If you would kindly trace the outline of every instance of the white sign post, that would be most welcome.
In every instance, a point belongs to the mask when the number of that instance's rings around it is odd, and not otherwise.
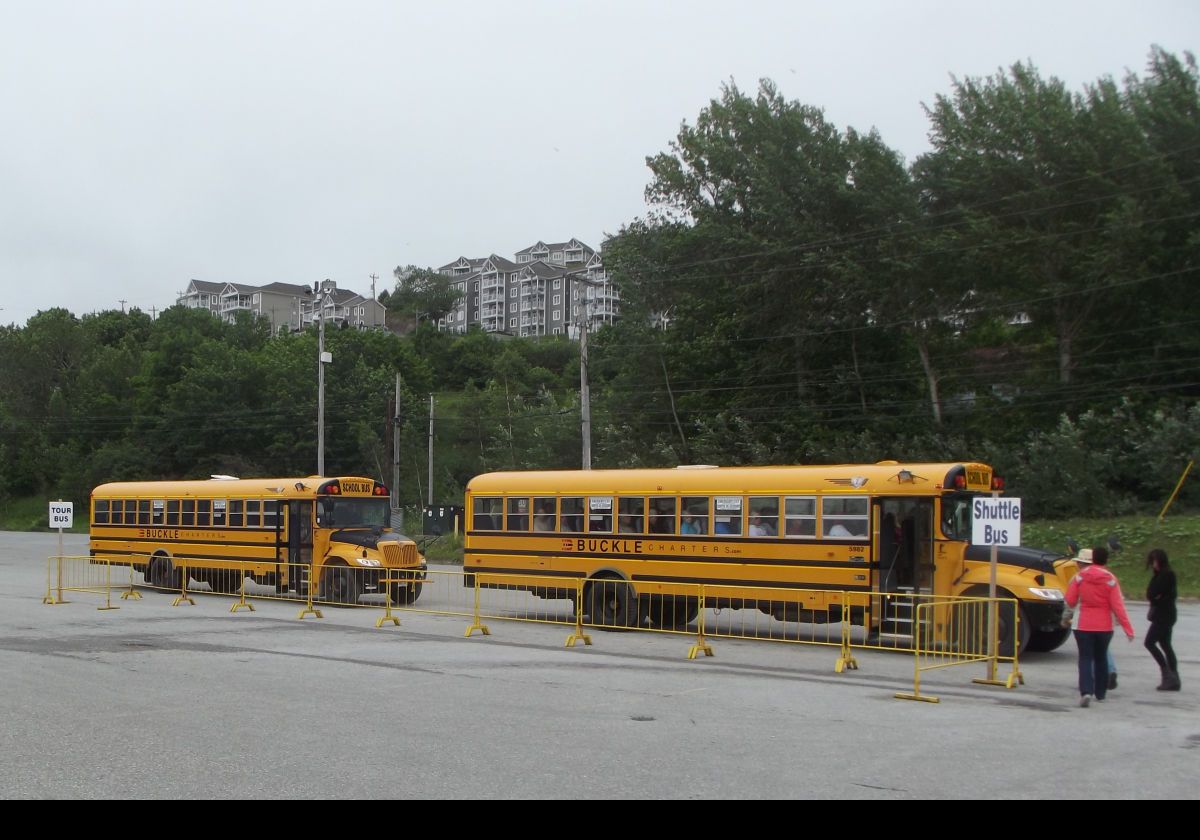
[[[71,528],[73,523],[73,503],[57,500],[49,503],[48,523],[50,528],[58,528],[58,551],[57,566],[58,590],[57,595],[58,603],[62,603],[62,569],[63,547],[63,528]]]
[[[998,493],[993,493],[991,497],[976,497],[972,504],[972,544],[991,546],[990,559],[989,595],[991,602],[989,613],[989,682],[995,682],[997,658],[997,618],[996,585],[999,545],[1020,546],[1021,499],[1012,497],[1001,499]],[[1014,610],[1013,622],[1020,621],[1019,610]],[[1014,638],[1019,638],[1013,626]]]

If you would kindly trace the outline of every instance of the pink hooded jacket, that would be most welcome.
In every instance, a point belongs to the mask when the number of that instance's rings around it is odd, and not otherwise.
[[[1103,566],[1090,565],[1085,567],[1070,581],[1066,595],[1066,603],[1073,608],[1078,604],[1076,629],[1082,631],[1109,632],[1113,630],[1112,615],[1116,614],[1126,634],[1133,637],[1134,632],[1125,607],[1119,584],[1115,576]]]

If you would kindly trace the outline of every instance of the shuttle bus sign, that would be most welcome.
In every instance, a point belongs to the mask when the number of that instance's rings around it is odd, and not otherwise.
[[[1009,497],[1004,498],[980,496],[974,499],[972,506],[972,544],[994,546],[1019,546],[1021,526],[1021,499]]]

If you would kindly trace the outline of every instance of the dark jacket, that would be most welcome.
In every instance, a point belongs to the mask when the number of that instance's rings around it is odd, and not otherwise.
[[[1175,573],[1168,568],[1154,573],[1149,583],[1146,596],[1150,604],[1150,610],[1148,618],[1151,622],[1172,625],[1176,622],[1177,615],[1176,610],[1177,586]]]

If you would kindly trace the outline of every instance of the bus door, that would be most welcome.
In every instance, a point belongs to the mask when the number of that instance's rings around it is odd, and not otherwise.
[[[307,584],[312,560],[313,546],[313,502],[309,500],[290,500],[287,504],[288,510],[286,530],[287,540],[287,573],[288,587],[302,595],[307,594]]]
[[[873,590],[883,594],[879,601],[880,632],[901,639],[911,639],[917,603],[921,600],[913,596],[932,594],[934,563],[934,501],[927,498],[900,497],[876,499],[874,517],[878,525],[878,538],[874,543],[873,567],[874,571]]]

